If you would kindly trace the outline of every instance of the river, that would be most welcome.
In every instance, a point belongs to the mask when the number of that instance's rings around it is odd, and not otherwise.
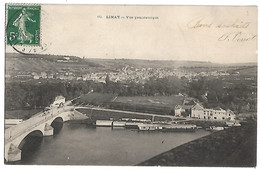
[[[23,153],[21,161],[16,164],[61,165],[135,165],[152,157],[166,151],[185,143],[210,134],[209,132],[202,130],[198,130],[195,132],[140,132],[127,129],[115,129],[100,127],[95,128],[82,124],[64,123],[62,128],[59,133],[53,136],[44,137],[39,141],[37,141],[38,145],[33,148],[33,150]]]

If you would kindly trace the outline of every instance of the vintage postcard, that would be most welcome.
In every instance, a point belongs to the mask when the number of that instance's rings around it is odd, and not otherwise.
[[[189,6],[157,5],[79,5],[8,3],[5,8],[5,105],[4,163],[10,165],[74,165],[97,166],[178,166],[201,167],[256,167],[257,123],[257,42],[258,37],[257,26],[257,6]]]

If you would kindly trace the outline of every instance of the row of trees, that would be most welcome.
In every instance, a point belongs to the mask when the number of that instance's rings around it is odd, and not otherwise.
[[[112,93],[121,96],[143,96],[166,95],[174,95],[180,93],[185,93],[192,97],[196,98],[202,102],[207,107],[214,107],[219,106],[223,108],[228,108],[237,112],[248,111],[256,111],[256,96],[252,95],[255,89],[250,88],[249,86],[242,83],[236,84],[226,87],[223,80],[215,78],[203,78],[190,82],[185,78],[170,77],[166,78],[151,78],[144,84],[140,84],[133,82],[126,84],[118,82],[111,82],[107,76],[106,83],[96,83],[92,81],[80,82],[75,81],[65,82],[46,82],[42,83],[22,82],[24,83],[17,82],[13,82],[6,84],[5,93],[5,109],[15,109],[27,107],[29,108],[49,106],[57,95],[63,95],[67,99],[71,99],[87,93],[92,90],[95,92],[104,93]]]
[[[225,109],[230,109],[234,111],[239,113],[252,111],[256,112],[256,88],[253,88],[250,84],[246,84],[246,82],[241,81],[237,83],[231,83],[227,85],[228,82],[220,79],[208,78],[201,78],[197,81],[194,81],[190,82],[187,90],[186,90],[189,96],[196,98],[203,102],[204,106],[212,108],[212,107],[216,107],[218,106]]]
[[[16,109],[28,107],[29,108],[41,107],[45,107],[51,104],[54,100],[56,96],[61,95],[65,96],[67,99],[71,99],[77,97],[83,93],[87,93],[90,89],[88,84],[81,84],[61,83],[63,82],[57,83],[49,83],[49,82],[38,84],[13,82],[14,83],[10,83],[6,84],[5,91],[5,108],[8,109]]]
[[[151,78],[144,84],[143,84],[132,82],[125,84],[118,82],[113,82],[109,80],[109,76],[108,75],[106,79],[106,83],[104,86],[104,92],[112,93],[116,93],[120,96],[143,96],[164,95],[170,95],[177,94],[184,91],[185,87],[187,84],[187,79],[180,79],[174,76],[165,78]]]
[[[30,108],[39,107],[44,107],[49,105],[53,102],[54,98],[58,95],[63,95],[67,99],[71,99],[87,93],[92,90],[99,93],[112,93],[116,95],[123,96],[142,96],[165,95],[172,95],[184,91],[185,84],[184,81],[175,77],[158,79],[150,78],[145,84],[141,84],[133,82],[126,84],[119,82],[113,82],[109,80],[108,76],[105,83],[96,83],[92,81],[80,82],[74,81],[66,82],[46,82],[42,83],[22,82],[24,83],[16,82],[6,83],[5,94],[5,109],[14,109],[26,107]]]

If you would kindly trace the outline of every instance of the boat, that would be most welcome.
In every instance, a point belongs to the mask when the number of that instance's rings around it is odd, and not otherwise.
[[[196,131],[197,127],[196,125],[188,124],[172,124],[170,125],[166,125],[162,127],[162,131],[168,132],[172,132],[185,131],[189,131],[191,132]]]
[[[98,127],[112,127],[112,122],[114,121],[110,120],[96,120],[96,124],[94,124]]]
[[[141,131],[154,131],[160,128],[157,128],[160,126],[153,124],[139,124],[138,126],[138,130]]]
[[[130,121],[135,122],[149,123],[151,123],[151,120],[149,119],[130,119]]]
[[[125,127],[126,123],[125,121],[113,121],[112,123],[112,127]]]
[[[210,130],[213,131],[220,131],[226,129],[223,127],[210,126]]]
[[[241,124],[239,122],[235,121],[228,121],[227,120],[226,125],[230,127],[234,126],[238,127],[236,126],[241,126]]]
[[[143,123],[133,122],[126,122],[125,124],[125,128],[128,129],[138,129],[138,125],[140,124],[144,124]]]
[[[235,122],[234,126],[239,127],[237,126],[241,126],[242,125],[238,122]]]
[[[121,121],[132,122],[138,122],[142,123],[140,122],[145,123],[151,123],[151,120],[149,119],[143,119],[129,118],[122,118]]]
[[[187,131],[195,131],[196,129],[196,125],[186,124],[142,124],[138,125],[138,130],[141,131],[154,131],[156,130],[168,132]]]

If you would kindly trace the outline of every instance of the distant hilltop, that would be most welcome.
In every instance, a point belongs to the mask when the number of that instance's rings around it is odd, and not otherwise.
[[[39,72],[48,70],[49,71],[55,72],[59,71],[63,69],[78,70],[85,72],[89,72],[106,71],[106,70],[111,71],[118,69],[121,69],[125,67],[144,68],[170,68],[170,69],[183,67],[182,68],[200,67],[204,68],[211,67],[209,68],[216,67],[239,66],[257,66],[257,63],[252,63],[230,64],[221,64],[208,62],[196,61],[184,61],[162,60],[150,60],[128,59],[108,59],[86,58],[82,58],[74,56],[58,55],[47,55],[43,54],[35,55],[27,55],[15,53],[6,53],[6,70],[15,71],[34,71]]]

